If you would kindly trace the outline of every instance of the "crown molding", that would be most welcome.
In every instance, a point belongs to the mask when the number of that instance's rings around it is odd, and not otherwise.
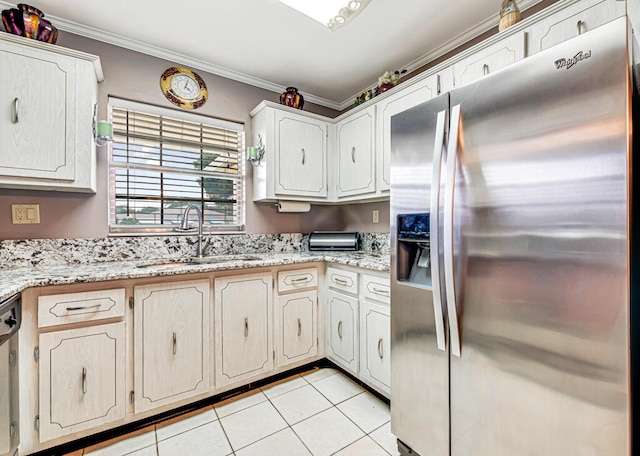
[[[284,91],[287,87],[266,80],[182,54],[164,49],[149,43],[124,37],[96,28],[74,22],[55,16],[47,14],[47,18],[60,30],[120,47],[170,61],[199,70],[274,92],[278,94]],[[301,92],[306,101],[333,109],[338,110],[341,103],[307,93]],[[15,8],[14,4],[0,0],[0,8]]]

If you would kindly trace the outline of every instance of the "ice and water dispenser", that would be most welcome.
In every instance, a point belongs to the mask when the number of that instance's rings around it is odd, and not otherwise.
[[[418,213],[414,214],[403,214],[397,216],[397,277],[398,281],[417,286],[428,288],[432,287],[431,272],[430,245],[430,218],[429,213]]]

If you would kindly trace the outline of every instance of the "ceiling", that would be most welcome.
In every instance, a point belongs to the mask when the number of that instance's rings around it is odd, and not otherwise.
[[[385,70],[407,69],[411,71],[497,25],[501,0],[374,0],[349,24],[334,32],[276,0],[209,0],[205,1],[185,0],[111,0],[107,2],[80,0],[30,0],[29,4],[41,9],[54,25],[60,29],[171,60],[177,63],[279,92],[286,86],[296,86],[308,101],[336,109],[343,109],[352,104],[353,97],[374,84]],[[519,7],[522,11],[542,0],[518,0]],[[16,5],[0,0],[1,9]]]

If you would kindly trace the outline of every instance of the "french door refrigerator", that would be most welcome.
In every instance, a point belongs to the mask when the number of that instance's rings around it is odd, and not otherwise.
[[[391,423],[401,454],[473,456],[631,455],[630,294],[631,90],[627,18],[621,18],[391,118],[391,369]]]

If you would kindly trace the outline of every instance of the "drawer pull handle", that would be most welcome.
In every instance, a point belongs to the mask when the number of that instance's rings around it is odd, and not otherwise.
[[[489,66],[488,64],[484,64],[482,70],[482,75],[485,76],[489,74],[490,70]]]
[[[249,330],[248,319],[249,318],[245,318],[244,323],[244,336],[245,338],[248,337]]]
[[[99,304],[95,304],[97,305],[85,306],[81,306],[67,307],[66,310],[69,311],[87,310],[90,309],[99,308],[102,306]]]
[[[352,147],[351,156],[353,164],[354,163],[356,163],[355,156],[356,148],[354,147]]]
[[[86,368],[83,367],[82,372],[82,393],[85,394],[87,393],[86,377],[87,375]]]
[[[308,277],[299,277],[301,278],[292,279],[291,282],[294,283],[305,283],[310,281],[310,278]]]
[[[300,318],[297,319],[298,329],[298,337],[302,336],[301,335],[302,328],[301,326],[301,322]]]
[[[584,23],[583,21],[579,20],[577,23],[577,36],[581,35],[582,31],[582,26]]]
[[[386,296],[389,296],[389,290],[385,289],[382,289],[374,287],[373,289],[372,289],[374,293]]]
[[[12,121],[14,124],[19,122],[19,100],[16,96],[16,98],[14,98],[13,107],[13,117]]]
[[[348,285],[348,282],[346,280],[339,278],[335,277],[337,278],[333,278],[334,282],[343,285]]]
[[[304,165],[305,165],[306,157],[305,149],[303,148],[301,149],[302,155],[302,160],[301,164]]]
[[[173,355],[176,355],[177,351],[177,336],[176,332],[173,332],[173,336],[172,347]]]
[[[378,347],[377,345],[378,350],[378,354],[380,359],[383,359],[383,340],[381,337],[378,342]]]
[[[342,333],[342,321],[339,321],[337,331],[338,331],[338,335],[341,340],[343,336]]]

